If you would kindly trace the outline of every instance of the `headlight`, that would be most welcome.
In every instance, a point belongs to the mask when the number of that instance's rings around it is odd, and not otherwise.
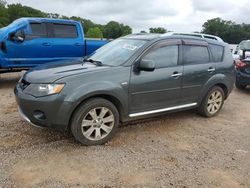
[[[60,93],[65,85],[66,84],[30,84],[25,90],[24,88],[24,93],[32,95],[36,97],[40,97],[49,95],[56,94]]]

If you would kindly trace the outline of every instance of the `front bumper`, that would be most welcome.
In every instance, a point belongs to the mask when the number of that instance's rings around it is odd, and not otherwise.
[[[19,112],[21,117],[25,120],[31,124],[35,126],[47,128],[51,128],[59,130],[64,130],[62,131],[68,130],[68,127],[70,119],[73,109],[73,103],[71,102],[64,101],[64,97],[59,94],[58,95],[54,95],[36,98],[36,97],[29,95],[24,93],[21,87],[17,84],[14,90],[16,101],[19,107]]]
[[[24,114],[20,108],[19,106],[18,109],[18,110],[20,117],[31,125],[35,127],[42,128],[43,128],[43,127],[36,125],[30,121],[30,119]]]

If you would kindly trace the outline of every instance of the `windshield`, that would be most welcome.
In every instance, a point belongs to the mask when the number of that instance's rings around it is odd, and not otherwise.
[[[240,49],[250,49],[250,41],[242,41],[239,45]]]
[[[102,64],[113,66],[117,66],[122,64],[126,61],[140,48],[147,42],[143,40],[129,39],[117,39],[105,45],[97,50],[94,54],[89,57],[88,58],[93,60],[102,62]]]

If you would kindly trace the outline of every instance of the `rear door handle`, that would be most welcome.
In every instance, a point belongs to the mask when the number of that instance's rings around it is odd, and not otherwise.
[[[182,74],[182,73],[174,72],[171,76],[174,78],[178,78],[183,75]]]
[[[215,70],[215,68],[210,67],[207,71],[210,73],[214,72]]]
[[[47,42],[42,43],[43,46],[51,46],[51,44]]]
[[[81,46],[81,43],[75,43],[75,46]]]

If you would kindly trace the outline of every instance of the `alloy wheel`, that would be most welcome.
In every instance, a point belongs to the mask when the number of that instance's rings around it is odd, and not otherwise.
[[[222,105],[223,101],[223,94],[218,90],[214,90],[216,91],[212,92],[208,99],[207,106],[207,110],[210,114],[214,114],[219,111]]]
[[[85,115],[85,116],[82,121],[81,127],[82,133],[86,138],[93,141],[97,141],[102,139],[106,137],[112,130],[114,126],[115,120],[114,115],[111,110],[105,107],[97,107],[92,109]]]

